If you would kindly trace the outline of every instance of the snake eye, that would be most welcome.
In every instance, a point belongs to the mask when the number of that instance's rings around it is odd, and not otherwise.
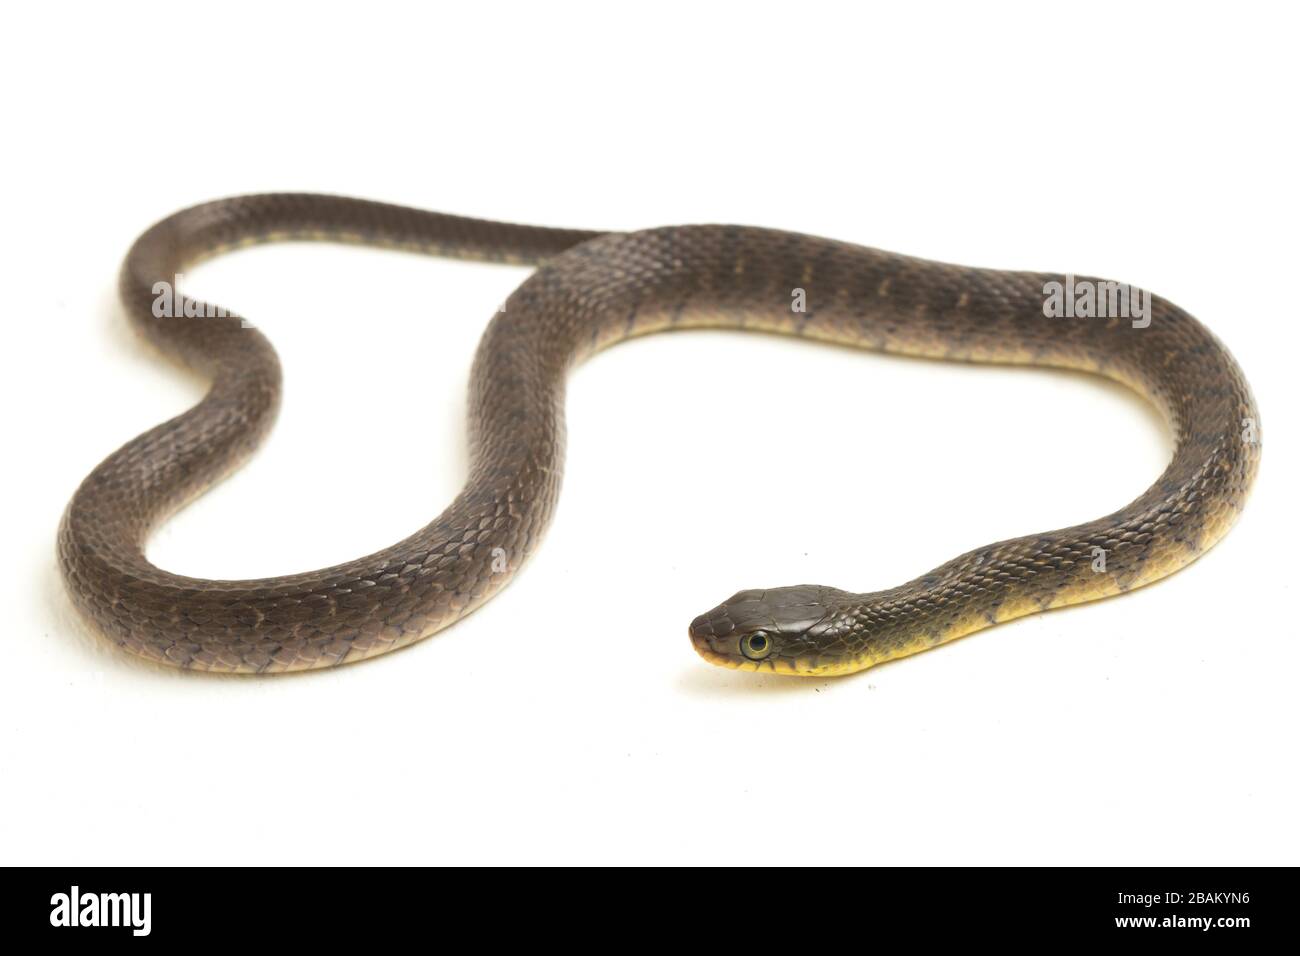
[[[773,646],[773,639],[765,632],[760,630],[752,632],[743,638],[740,643],[742,654],[748,659],[757,661],[765,658],[771,653]]]

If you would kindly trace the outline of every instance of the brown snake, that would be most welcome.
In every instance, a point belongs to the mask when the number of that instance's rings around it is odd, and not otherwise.
[[[1119,593],[1152,582],[1188,564],[1225,534],[1242,508],[1259,463],[1258,413],[1239,366],[1211,333],[1178,306],[1152,295],[1144,322],[1114,314],[1114,285],[1056,275],[956,267],[790,232],[711,224],[606,234],[493,223],[326,195],[270,194],[215,201],[176,213],[136,240],[121,271],[120,292],[129,319],[148,339],[211,379],[210,391],[195,408],[148,431],[109,456],[83,481],[66,510],[58,536],[59,561],[73,601],[114,643],[151,660],[206,671],[274,672],[332,666],[382,654],[433,634],[479,606],[504,586],[536,546],[556,503],[563,461],[563,400],[567,369],[585,356],[631,336],[680,327],[757,329],[931,358],[1078,368],[1121,381],[1149,400],[1167,417],[1176,440],[1171,462],[1155,484],[1120,511],[1075,527],[998,542],[970,551],[899,587],[867,594],[810,585],[740,592],[690,625],[693,646],[709,661],[733,667],[808,675],[847,673],[927,648],[1010,618]],[[470,470],[464,489],[435,521],[383,551],[324,570],[258,580],[220,581],[177,576],[151,565],[143,551],[150,530],[241,462],[269,430],[278,405],[282,378],[275,352],[262,333],[196,299],[159,297],[185,266],[221,250],[281,238],[364,242],[466,258],[539,264],[487,327],[469,381]],[[1047,315],[1045,302],[1053,282],[1070,289],[1111,289],[1109,317]]]

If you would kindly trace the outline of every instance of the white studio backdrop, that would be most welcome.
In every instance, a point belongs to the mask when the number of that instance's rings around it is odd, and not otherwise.
[[[218,10],[169,4],[15,10],[0,61],[7,97],[3,253],[8,269],[3,577],[8,615],[0,677],[0,860],[13,863],[710,862],[1241,864],[1296,863],[1295,423],[1296,13],[1271,5],[944,5],[479,6],[464,10],[376,3],[346,12],[233,3]],[[1263,415],[1264,461],[1251,505],[1223,544],[1168,581],[1114,600],[1022,620],[850,678],[798,681],[724,671],[700,661],[685,638],[688,621],[739,589],[813,582],[866,591],[896,585],[978,544],[1091,519],[1128,503],[1162,471],[1171,440],[1155,412],[1119,387],[1082,375],[913,361],[771,337],[698,331],[638,339],[595,357],[570,380],[566,479],[554,525],[525,573],[481,611],[414,649],[333,672],[275,679],[212,678],[145,665],[110,648],[77,619],[63,593],[52,549],[59,514],[79,480],[118,444],[196,402],[204,388],[135,341],[115,303],[116,271],[131,240],[155,219],[202,199],[263,190],[328,191],[524,223],[618,229],[718,220],[798,230],[970,266],[1099,274],[1151,288],[1195,313],[1227,343],[1252,381]],[[474,346],[492,312],[529,271],[365,249],[296,243],[229,254],[191,270],[188,289],[249,316],[276,343],[286,372],[283,414],[252,463],[163,527],[149,549],[154,562],[182,574],[245,578],[323,567],[388,545],[431,519],[457,492],[465,471],[464,390]]]

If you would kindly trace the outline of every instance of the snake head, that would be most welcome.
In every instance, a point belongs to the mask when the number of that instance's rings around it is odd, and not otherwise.
[[[812,584],[774,589],[741,591],[692,622],[689,633],[696,651],[709,662],[732,668],[806,675],[834,673],[842,668],[846,649],[833,624],[837,610],[849,595],[837,589]]]

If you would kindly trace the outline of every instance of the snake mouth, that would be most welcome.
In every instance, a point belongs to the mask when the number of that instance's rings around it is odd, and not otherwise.
[[[733,633],[720,637],[714,633],[709,616],[705,615],[693,621],[688,631],[693,647],[702,658],[711,664],[735,670],[803,677],[816,677],[848,672],[852,669],[840,665],[819,663],[803,658],[788,658],[775,655],[761,660],[752,660],[732,651],[736,639]]]
[[[697,653],[709,663],[727,668],[746,671],[793,672],[781,666],[783,662],[774,656],[761,660],[752,660],[741,655],[737,649],[737,635],[735,626],[725,613],[725,608],[720,608],[696,618],[689,627],[688,634]]]
[[[694,649],[703,659],[712,664],[733,669],[757,671],[759,668],[757,662],[734,658],[715,650],[708,640],[697,635],[692,628],[690,635]]]

